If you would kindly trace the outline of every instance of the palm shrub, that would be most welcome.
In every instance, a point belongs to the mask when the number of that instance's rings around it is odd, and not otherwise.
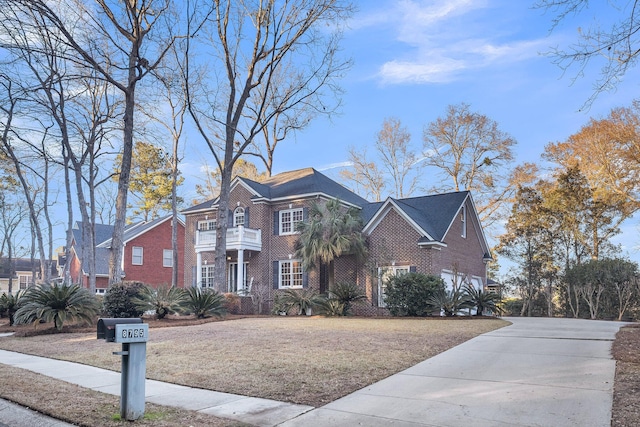
[[[356,284],[352,282],[338,282],[329,289],[329,300],[332,301],[334,300],[339,302],[343,309],[341,316],[347,316],[351,314],[352,305],[366,300],[367,297],[363,290]]]
[[[103,311],[106,316],[114,318],[130,318],[141,317],[144,311],[137,306],[133,300],[140,297],[141,294],[146,287],[146,285],[140,282],[131,281],[127,282],[117,283],[110,286],[104,296],[103,301]]]
[[[345,312],[344,303],[343,303],[336,299],[326,298],[316,303],[315,309],[317,313],[326,316],[330,317],[341,316],[345,316]]]
[[[83,322],[90,324],[94,321],[99,311],[99,305],[95,296],[86,289],[76,285],[71,286],[43,284],[27,290],[20,300],[20,307],[15,314],[15,323],[20,324],[46,322],[53,322],[57,331],[61,331],[66,320]]]
[[[198,287],[191,287],[186,289],[185,294],[186,294],[185,299],[182,304],[183,309],[187,312],[193,314],[200,319],[212,316],[223,317],[226,313],[226,300],[224,295],[212,289],[202,289]]]
[[[400,275],[395,275],[391,277],[386,281],[385,298],[386,305],[392,316],[428,316],[433,312],[435,307],[430,299],[438,292],[444,289],[444,281],[438,276],[419,273],[408,273]]]
[[[21,298],[24,292],[20,290],[15,294],[9,294],[3,293],[0,297],[0,315],[6,315],[9,319],[9,326],[12,326],[14,323],[14,316],[16,312],[20,306]]]
[[[299,315],[305,314],[310,315],[314,307],[324,299],[315,290],[307,289],[298,290],[294,289],[285,289],[279,297],[280,303],[287,309],[283,311],[288,312],[292,310]]]
[[[457,288],[453,290],[448,290],[443,288],[438,291],[429,299],[429,303],[443,311],[445,316],[450,317],[456,315],[465,309],[472,308],[473,305],[469,296],[463,289]]]
[[[499,295],[493,292],[489,292],[476,288],[470,284],[465,284],[464,289],[468,296],[470,302],[476,309],[476,316],[482,316],[485,310],[489,310],[494,313],[501,314],[501,308],[500,304],[502,300]]]
[[[156,319],[161,319],[165,318],[167,314],[173,314],[177,312],[181,309],[182,305],[186,298],[184,290],[180,288],[174,287],[162,286],[157,289],[147,286],[141,289],[138,295],[131,300],[143,313],[149,311],[154,311]]]

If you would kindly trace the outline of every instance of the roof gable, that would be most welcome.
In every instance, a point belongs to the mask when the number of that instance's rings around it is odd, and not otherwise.
[[[426,242],[442,242],[461,207],[469,196],[469,191],[465,191],[402,199],[389,198],[383,203],[372,203],[362,211],[368,216],[364,218],[366,222],[363,230],[367,235],[371,233],[390,209],[394,209],[421,234]]]

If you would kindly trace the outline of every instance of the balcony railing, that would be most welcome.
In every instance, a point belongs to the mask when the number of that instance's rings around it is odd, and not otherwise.
[[[227,239],[226,246],[228,250],[252,250],[261,251],[261,230],[246,228],[241,226],[227,229]],[[215,249],[216,243],[216,230],[208,230],[206,231],[196,231],[196,243],[195,245],[196,251],[210,251]]]

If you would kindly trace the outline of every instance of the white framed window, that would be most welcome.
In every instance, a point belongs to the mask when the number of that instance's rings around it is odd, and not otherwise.
[[[279,234],[281,235],[294,234],[296,233],[296,224],[303,221],[303,208],[296,208],[292,209],[284,210],[279,212]]]
[[[197,226],[197,230],[200,231],[204,231],[215,230],[216,226],[216,221],[215,219],[213,220],[206,220],[198,221]]]
[[[460,217],[461,221],[462,230],[461,235],[462,238],[466,238],[467,220],[466,206],[462,206],[461,213]]]
[[[234,210],[233,217],[233,226],[236,227],[240,226],[244,226],[245,222],[245,209],[242,207],[238,207]]]
[[[133,246],[132,249],[132,265],[143,265],[143,247]]]
[[[279,262],[279,288],[303,288],[303,275],[302,262],[299,260],[284,260]]]
[[[391,277],[396,276],[400,276],[410,272],[410,266],[386,266],[382,267],[378,267],[378,307],[386,307],[386,302],[385,302],[387,282]]]
[[[201,271],[202,275],[201,286],[203,288],[213,288],[214,282],[214,266],[212,265],[203,265]]]
[[[163,267],[173,267],[173,250],[169,249],[163,249]]]
[[[33,284],[33,276],[31,275],[20,275],[18,276],[19,280],[19,285],[21,290],[27,289],[27,288],[32,286]]]

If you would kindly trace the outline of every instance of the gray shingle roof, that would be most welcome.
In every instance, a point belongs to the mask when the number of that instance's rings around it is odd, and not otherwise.
[[[311,167],[293,171],[281,173],[261,182],[257,182],[243,177],[236,178],[250,188],[256,195],[253,199],[260,199],[273,200],[293,198],[302,196],[325,195],[359,207],[366,205],[370,202]],[[210,208],[216,204],[217,198],[186,209],[181,212],[187,213]]]
[[[383,202],[370,203],[362,208],[362,214],[366,229],[372,219],[378,215],[385,205],[392,203],[417,225],[421,229],[427,234],[421,238],[421,242],[442,242],[452,221],[469,194],[469,191],[464,191],[401,199],[396,199],[390,198]]]
[[[395,200],[396,204],[401,207],[405,213],[409,216],[436,241],[442,241],[449,227],[458,211],[469,194],[467,190],[461,192],[445,193],[419,197]]]

